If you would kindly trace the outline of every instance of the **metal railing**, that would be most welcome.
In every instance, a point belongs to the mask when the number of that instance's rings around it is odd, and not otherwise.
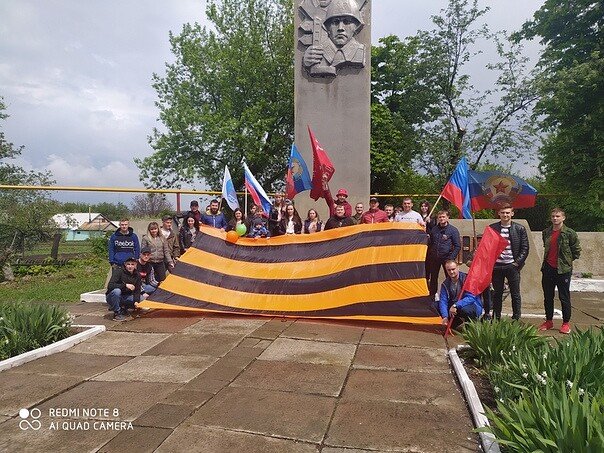
[[[181,195],[184,194],[220,196],[223,192],[215,191],[192,190],[182,189],[159,189],[137,188],[95,187],[63,186],[46,186],[24,185],[0,185],[0,190],[31,190],[54,191],[69,191],[92,192],[134,193],[145,193],[176,194],[176,210],[181,212]],[[419,194],[415,193],[401,194],[376,194],[369,194],[373,197],[384,198],[401,198],[405,197],[430,199],[439,197],[439,194]],[[549,197],[560,196],[564,194],[537,194],[537,197]],[[237,195],[245,195],[245,192],[237,192]],[[268,195],[274,195],[272,192]]]

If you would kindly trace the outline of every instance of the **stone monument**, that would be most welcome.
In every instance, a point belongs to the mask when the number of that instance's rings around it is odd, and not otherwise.
[[[370,0],[296,0],[294,25],[296,36],[294,79],[295,83],[295,143],[311,170],[312,166],[312,151],[307,126],[311,128],[319,141],[328,154],[336,170],[329,184],[333,195],[341,186],[349,191],[348,201],[353,205],[360,201],[367,205],[370,188],[370,100],[371,46],[370,25],[371,5]],[[295,200],[301,215],[305,215],[307,208],[315,203],[302,195]],[[316,204],[325,220],[326,206],[320,199]]]

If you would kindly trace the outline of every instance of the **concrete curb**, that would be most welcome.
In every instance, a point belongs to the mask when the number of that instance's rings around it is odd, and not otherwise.
[[[584,278],[571,278],[570,291],[577,292],[604,292],[604,279]]]
[[[459,357],[456,350],[453,348],[449,350],[449,356],[455,372],[458,379],[461,384],[466,400],[470,408],[474,424],[477,428],[489,427],[489,423],[487,418],[484,414],[484,408],[477,393],[474,385],[467,374]],[[500,449],[495,437],[492,433],[480,432],[479,435],[484,452],[493,453],[500,453]]]
[[[87,339],[97,335],[105,331],[106,327],[103,325],[72,325],[73,328],[82,328],[86,330],[54,343],[10,358],[0,362],[0,372],[12,368],[16,367],[33,360],[51,355],[65,350]]]
[[[92,291],[85,293],[80,294],[80,301],[90,303],[99,303],[97,302],[106,303],[105,289],[100,289],[98,290]]]

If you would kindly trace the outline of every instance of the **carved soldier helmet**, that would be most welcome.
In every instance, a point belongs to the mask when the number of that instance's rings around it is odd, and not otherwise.
[[[332,0],[326,9],[326,17],[324,23],[328,23],[332,18],[345,16],[354,18],[357,22],[359,27],[363,25],[361,14],[357,0]]]

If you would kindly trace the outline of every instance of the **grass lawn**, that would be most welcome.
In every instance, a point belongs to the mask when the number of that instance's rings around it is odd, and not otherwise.
[[[87,256],[71,260],[68,265],[58,267],[57,271],[48,275],[35,275],[19,277],[14,281],[0,283],[0,302],[17,302],[21,301],[48,302],[79,302],[79,297],[81,293],[99,289],[103,287],[108,273],[109,267],[107,260],[95,257]]]

